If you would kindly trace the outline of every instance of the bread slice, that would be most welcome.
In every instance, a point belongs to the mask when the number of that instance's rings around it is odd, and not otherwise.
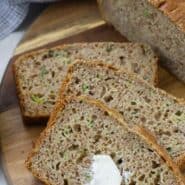
[[[165,66],[182,81],[185,82],[185,0],[116,0],[98,0],[99,6],[103,16],[105,20],[111,24],[121,33],[125,36],[131,41],[143,42],[151,45],[154,49],[161,57],[163,66]]]
[[[161,90],[152,86],[138,78],[134,74],[130,74],[118,69],[100,62],[86,62],[80,61],[70,67],[66,78],[64,81],[62,88],[63,93],[77,95],[87,95],[106,103],[111,108],[118,110],[124,117],[130,128],[132,126],[140,124],[145,127],[156,136],[158,143],[164,147],[175,161],[181,165],[185,166],[185,104],[181,101]]]
[[[26,118],[33,118],[38,119],[44,117],[48,118],[51,112],[56,100],[58,91],[61,85],[61,83],[66,73],[69,63],[73,62],[75,59],[80,58],[88,60],[101,60],[110,64],[113,64],[119,68],[122,67],[129,71],[136,73],[151,84],[155,84],[157,79],[157,58],[149,46],[141,44],[129,43],[123,43],[104,42],[100,43],[80,43],[64,45],[49,49],[40,50],[38,51],[29,53],[19,57],[14,64],[15,79],[16,79],[18,94],[23,115]]]
[[[92,176],[90,168],[93,156],[96,155],[110,155],[117,166],[122,176],[122,180],[121,185],[141,185],[157,184],[164,185],[183,185],[183,178],[175,164],[171,161],[167,155],[160,151],[161,156],[147,142],[136,134],[126,129],[123,122],[122,123],[116,120],[114,113],[99,102],[82,97],[76,98],[72,97],[59,102],[55,110],[52,114],[48,128],[42,133],[26,162],[28,169],[31,170],[34,175],[47,184],[52,185],[81,185],[90,184]],[[154,144],[154,148],[158,148],[159,151],[160,147]]]

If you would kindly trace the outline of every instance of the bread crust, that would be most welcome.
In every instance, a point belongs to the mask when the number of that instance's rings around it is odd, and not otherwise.
[[[175,102],[181,105],[185,106],[185,100],[183,99],[179,99],[170,94],[169,94],[163,90],[156,87],[151,86],[151,85],[142,79],[137,77],[134,73],[128,73],[122,69],[118,69],[113,66],[109,64],[103,63],[99,61],[95,62],[89,62],[84,64],[87,65],[91,68],[92,67],[94,67],[99,66],[109,70],[111,70],[118,74],[126,73],[131,79],[136,78],[140,80],[143,85],[147,85],[151,87],[153,90],[155,87],[155,90],[159,91],[165,96],[174,100],[174,102]],[[63,79],[63,84],[62,84],[60,92],[61,93],[59,96],[61,100],[67,90],[68,89],[68,85],[70,81],[72,78],[74,69],[76,64],[82,64],[85,62],[81,60],[79,60],[69,66],[67,74],[64,80]],[[178,164],[178,165],[182,171],[185,167],[185,154],[180,156],[175,159],[176,164]]]
[[[176,25],[177,29],[183,32],[185,32],[185,1],[183,0],[146,0],[149,4],[153,6],[163,13],[166,17],[168,17],[170,21]],[[100,12],[103,18],[103,19],[107,21],[105,18],[104,14],[101,8],[101,5],[106,1],[104,0],[97,0],[99,6]],[[108,24],[112,25],[109,21]]]
[[[120,124],[126,128],[131,132],[137,135],[142,138],[146,143],[150,145],[153,150],[156,151],[161,158],[164,159],[169,168],[173,171],[177,181],[180,185],[184,185],[185,181],[185,180],[178,167],[177,166],[168,155],[164,149],[158,145],[156,140],[155,139],[145,128],[139,127],[137,126],[132,129],[129,128],[127,124],[126,124],[122,115],[115,110],[113,109],[108,108],[106,105],[99,101],[88,97],[86,96],[81,96],[77,97],[73,96],[64,97],[64,95],[62,101],[58,101],[53,112],[52,112],[48,125],[37,140],[34,148],[30,154],[25,162],[26,167],[32,172],[34,176],[38,178],[42,181],[48,185],[51,185],[47,180],[42,177],[38,173],[33,171],[31,167],[31,158],[35,155],[37,154],[39,146],[41,145],[45,137],[47,137],[51,128],[55,125],[55,123],[57,116],[58,111],[60,111],[64,109],[66,104],[73,100],[78,101],[82,100],[89,104],[94,105],[102,110],[107,112],[111,117],[117,120]]]
[[[178,158],[177,158],[176,162],[179,167],[184,175],[185,177],[185,154],[183,154],[183,155]]]
[[[147,1],[158,9],[163,12],[163,14],[167,16],[177,27],[179,29],[184,32],[185,32],[185,1],[183,0],[149,0]]]
[[[40,113],[36,115],[32,115],[26,112],[24,105],[25,105],[25,98],[21,91],[19,76],[18,71],[16,68],[21,65],[22,61],[24,61],[28,59],[29,57],[33,56],[37,56],[41,54],[50,50],[50,49],[55,50],[60,49],[60,50],[64,49],[69,46],[69,44],[62,44],[64,45],[60,45],[53,47],[45,49],[42,49],[34,51],[29,52],[17,57],[16,56],[14,60],[13,58],[13,67],[14,79],[15,79],[17,95],[19,99],[19,103],[23,119],[25,123],[37,123],[48,120],[49,116],[48,114],[43,114]],[[158,82],[158,61],[159,63],[157,56],[155,58],[155,65],[152,66],[152,69],[154,73],[152,77],[154,78],[152,80],[155,86],[157,86]],[[83,43],[78,43],[70,44],[70,45],[77,46],[81,44],[83,44],[83,46],[88,46],[88,43],[85,43],[81,42]],[[138,45],[142,43],[140,43],[131,43],[129,44]],[[94,44],[98,44],[98,42],[94,42]],[[100,42],[103,43],[107,43],[105,42]],[[121,44],[123,43],[119,42],[117,43],[121,43]],[[109,43],[111,43],[110,41]]]

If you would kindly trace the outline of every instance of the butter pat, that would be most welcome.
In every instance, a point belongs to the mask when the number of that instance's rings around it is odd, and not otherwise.
[[[93,157],[93,161],[91,167],[91,181],[87,184],[85,185],[121,185],[122,177],[116,165],[112,159],[109,155],[94,155]]]

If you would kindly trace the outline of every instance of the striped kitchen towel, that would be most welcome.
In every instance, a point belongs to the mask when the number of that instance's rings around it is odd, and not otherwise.
[[[5,37],[17,28],[22,22],[26,16],[28,12],[29,8],[29,4],[32,2],[40,2],[38,3],[44,2],[48,2],[55,1],[57,0],[0,0],[0,39],[2,39]]]

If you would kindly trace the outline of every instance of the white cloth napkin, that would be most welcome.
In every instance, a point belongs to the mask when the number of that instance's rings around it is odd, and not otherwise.
[[[55,0],[0,0],[0,39],[2,39],[8,35],[18,27],[22,22],[26,16],[28,12],[29,8],[29,4],[32,2],[37,2],[39,3],[57,1]]]

